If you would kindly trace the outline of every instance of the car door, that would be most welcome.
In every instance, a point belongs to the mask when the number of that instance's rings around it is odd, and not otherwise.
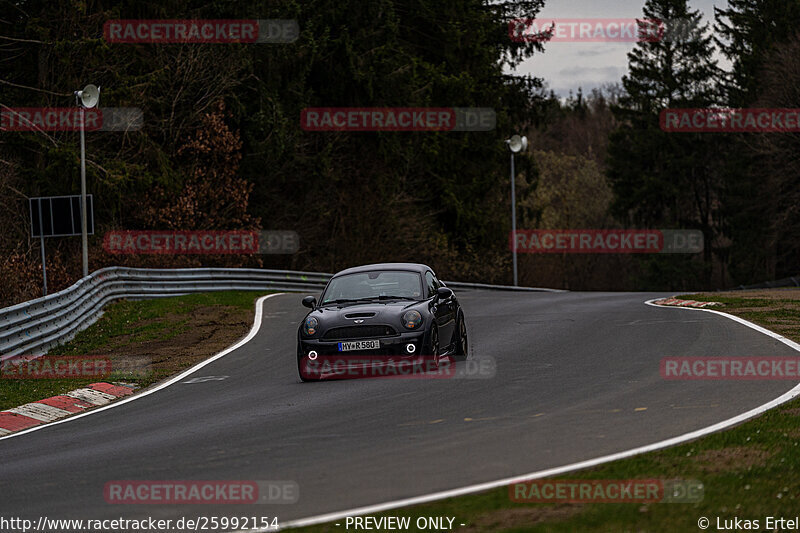
[[[457,322],[459,306],[458,301],[453,293],[450,297],[445,300],[447,306],[448,332],[451,342],[456,342],[455,336],[457,329]],[[434,273],[434,280],[438,287],[443,287],[446,285],[439,280]]]
[[[433,311],[439,330],[440,347],[443,349],[452,343],[455,330],[455,299],[451,297],[443,300],[435,300]],[[426,284],[428,285],[429,294],[435,297],[438,288],[443,286],[431,271],[427,271],[425,275]]]

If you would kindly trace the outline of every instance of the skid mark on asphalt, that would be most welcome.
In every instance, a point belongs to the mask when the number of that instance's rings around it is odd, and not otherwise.
[[[714,408],[719,407],[720,404],[710,404],[706,405],[699,405],[679,406],[675,405],[671,406],[671,409],[703,409]]]
[[[694,323],[709,322],[706,320],[674,320],[652,319],[641,319],[630,322],[622,322],[621,325],[632,326],[648,325],[665,324],[683,324]]]
[[[525,418],[537,418],[542,416],[546,413],[538,413],[533,415],[511,416],[480,417],[476,418],[470,417],[465,417],[460,421],[469,423],[474,422],[492,421],[499,420],[519,420]],[[398,427],[406,427],[427,425],[436,424],[447,421],[447,419],[437,419],[430,421],[417,421],[398,424]]]

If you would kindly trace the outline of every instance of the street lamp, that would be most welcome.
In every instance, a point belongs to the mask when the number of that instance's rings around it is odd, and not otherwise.
[[[82,239],[82,261],[83,277],[88,276],[88,250],[87,217],[86,182],[85,159],[85,134],[84,130],[85,118],[85,109],[90,108],[94,108],[99,102],[100,89],[93,84],[89,84],[82,91],[75,91],[76,103],[80,108],[80,133],[81,155],[81,217]]]
[[[515,167],[514,154],[527,150],[528,141],[526,136],[515,135],[505,141],[511,152],[511,196],[512,218],[512,242],[513,264],[513,281],[514,287],[518,285],[517,253],[516,230],[515,190]]]

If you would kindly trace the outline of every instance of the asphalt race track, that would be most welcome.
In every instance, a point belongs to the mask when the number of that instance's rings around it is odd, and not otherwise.
[[[495,358],[497,373],[492,379],[379,379],[300,383],[295,366],[295,330],[305,311],[299,294],[284,294],[265,300],[263,325],[252,342],[195,372],[191,377],[228,376],[221,380],[185,384],[190,378],[135,401],[85,417],[0,441],[0,508],[3,516],[98,519],[122,517],[277,516],[281,522],[479,483],[589,459],[666,439],[725,420],[776,398],[795,386],[791,381],[665,381],[659,375],[659,360],[667,356],[797,356],[794,351],[772,338],[713,313],[647,306],[643,301],[662,295],[637,293],[530,293],[459,291],[465,309],[473,359]],[[193,480],[292,480],[299,484],[299,503],[281,505],[217,506],[109,505],[103,498],[103,485],[112,480]]]

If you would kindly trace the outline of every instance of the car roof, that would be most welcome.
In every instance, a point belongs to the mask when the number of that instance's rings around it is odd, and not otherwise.
[[[343,270],[335,274],[334,277],[349,274],[367,272],[371,271],[392,270],[411,271],[421,273],[432,269],[426,265],[415,263],[378,263],[376,264],[371,264],[354,267]]]

